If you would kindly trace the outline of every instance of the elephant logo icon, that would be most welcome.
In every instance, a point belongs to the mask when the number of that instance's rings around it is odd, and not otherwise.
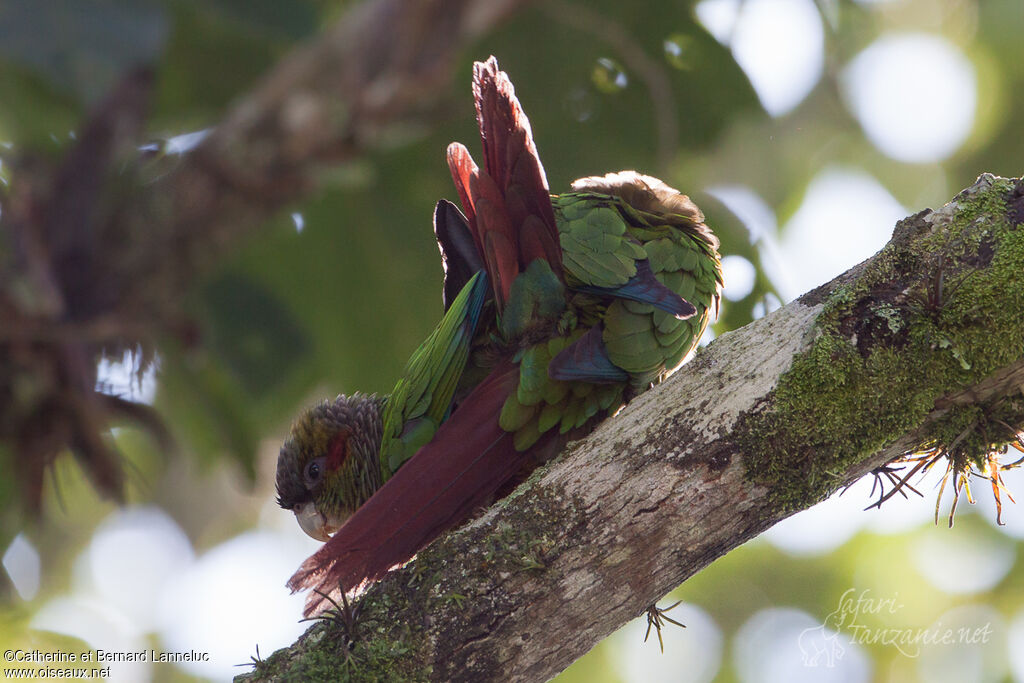
[[[800,649],[803,663],[805,667],[815,667],[824,666],[830,668],[835,667],[837,661],[841,660],[845,654],[845,649],[839,641],[840,632],[829,627],[829,622],[835,622],[837,627],[841,625],[843,620],[841,609],[837,609],[828,615],[822,624],[804,629],[798,637],[798,645]]]
[[[798,641],[804,666],[811,667],[825,666],[831,668],[844,656],[845,650],[839,641],[839,633],[828,628],[824,624],[806,629],[800,633]]]

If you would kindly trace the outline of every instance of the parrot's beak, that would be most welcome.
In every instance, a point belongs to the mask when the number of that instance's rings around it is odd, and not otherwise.
[[[295,507],[294,512],[300,528],[308,535],[317,540],[324,542],[328,541],[331,535],[339,529],[342,524],[328,519],[318,510],[313,502],[309,501]]]

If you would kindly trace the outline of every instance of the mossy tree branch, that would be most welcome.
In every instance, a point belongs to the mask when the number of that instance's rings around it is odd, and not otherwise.
[[[984,176],[942,209],[922,212],[899,223],[890,242],[876,256],[761,320],[719,337],[671,380],[641,396],[479,518],[427,547],[415,560],[368,589],[346,616],[314,626],[292,646],[261,662],[245,680],[546,680],[709,563],[796,511],[808,507],[876,467],[922,448],[947,455],[958,466],[986,467],[986,453],[999,450],[1024,423],[1024,223],[1024,183]]]

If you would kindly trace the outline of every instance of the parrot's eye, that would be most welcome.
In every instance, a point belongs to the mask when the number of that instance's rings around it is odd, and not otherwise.
[[[306,466],[304,473],[305,484],[309,488],[313,488],[320,482],[323,472],[325,457],[318,457],[309,462]]]

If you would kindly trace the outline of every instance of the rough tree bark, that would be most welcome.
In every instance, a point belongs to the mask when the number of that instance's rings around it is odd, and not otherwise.
[[[315,625],[293,645],[258,664],[243,680],[544,680],[552,677],[602,639],[708,564],[797,510],[806,508],[876,467],[914,451],[937,457],[936,466],[982,467],[1024,422],[1024,245],[1024,183],[985,175],[939,211],[924,211],[899,223],[890,242],[876,256],[766,317],[717,339],[667,382],[646,393],[474,521],[433,543],[402,569],[393,571],[334,618]]]

